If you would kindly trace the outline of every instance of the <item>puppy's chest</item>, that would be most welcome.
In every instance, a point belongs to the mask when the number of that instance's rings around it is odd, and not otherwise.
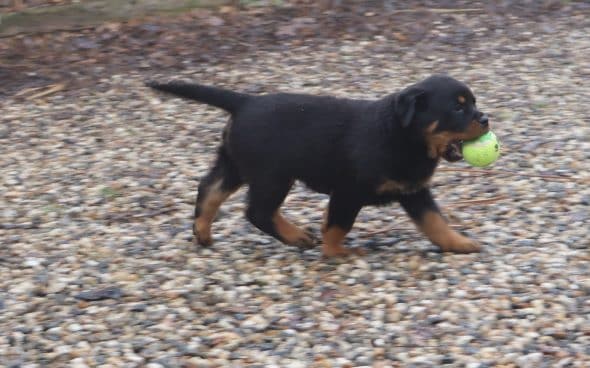
[[[375,194],[379,196],[391,196],[409,194],[415,193],[421,190],[430,186],[430,182],[431,178],[429,177],[419,181],[404,181],[388,179],[384,179],[378,183],[375,189]]]

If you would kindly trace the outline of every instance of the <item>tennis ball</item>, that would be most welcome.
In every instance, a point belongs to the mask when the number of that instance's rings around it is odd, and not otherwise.
[[[462,153],[465,160],[471,165],[477,167],[484,167],[489,165],[496,161],[500,154],[500,144],[496,136],[493,132],[490,131],[485,134],[475,139],[463,142],[462,149]]]

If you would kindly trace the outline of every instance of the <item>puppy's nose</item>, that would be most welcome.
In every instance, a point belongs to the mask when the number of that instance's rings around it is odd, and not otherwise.
[[[489,120],[487,114],[484,114],[480,117],[479,122],[480,124],[484,126],[488,126],[489,124]]]

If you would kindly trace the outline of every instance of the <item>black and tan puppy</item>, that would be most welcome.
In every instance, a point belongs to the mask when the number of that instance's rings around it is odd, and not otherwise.
[[[429,188],[429,182],[440,159],[456,161],[461,159],[460,141],[478,137],[488,131],[488,117],[476,108],[475,97],[466,85],[448,76],[435,75],[379,100],[358,100],[284,93],[255,96],[208,86],[175,82],[161,84],[153,82],[147,84],[155,89],[222,108],[231,114],[213,167],[200,183],[196,202],[194,230],[197,241],[203,245],[211,245],[211,225],[222,202],[245,183],[249,186],[246,216],[256,227],[285,243],[303,247],[314,246],[314,241],[310,235],[281,216],[280,207],[295,181],[299,180],[313,190],[331,195],[322,227],[323,254],[327,256],[345,255],[356,251],[342,245],[361,208],[366,205],[379,205],[397,201],[432,242],[444,251],[462,253],[479,251],[479,244],[451,229],[440,213]]]

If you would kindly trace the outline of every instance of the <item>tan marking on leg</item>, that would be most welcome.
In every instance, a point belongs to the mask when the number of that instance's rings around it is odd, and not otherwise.
[[[322,218],[321,232],[322,234],[327,230],[328,212],[328,207],[326,207],[323,213]]]
[[[390,180],[386,180],[378,186],[376,192],[378,194],[397,193],[401,193],[405,192],[408,186],[398,181]]]
[[[274,225],[277,232],[281,237],[287,244],[294,245],[300,247],[311,247],[315,245],[312,237],[303,230],[293,224],[287,220],[282,216],[278,210],[277,210],[273,216],[272,220]]]
[[[221,181],[218,181],[209,187],[206,196],[201,205],[201,209],[200,216],[195,219],[194,227],[198,243],[205,246],[208,246],[212,244],[211,231],[211,226],[221,205],[234,191],[223,191],[221,188]]]
[[[342,256],[353,254],[361,255],[365,254],[363,250],[358,248],[345,248],[342,244],[348,232],[341,228],[337,226],[331,226],[331,227],[326,229],[326,230],[323,234],[323,242],[322,249],[323,255],[327,257]]]
[[[468,253],[477,252],[481,250],[481,246],[476,242],[466,237],[451,229],[447,223],[439,213],[434,211],[428,211],[422,218],[418,225],[421,231],[425,233],[432,242],[440,247],[443,252]]]
[[[424,180],[411,183],[406,183],[394,180],[386,179],[379,184],[376,190],[376,194],[380,195],[389,194],[407,194],[414,193],[426,187],[429,187],[431,178],[430,177]]]

